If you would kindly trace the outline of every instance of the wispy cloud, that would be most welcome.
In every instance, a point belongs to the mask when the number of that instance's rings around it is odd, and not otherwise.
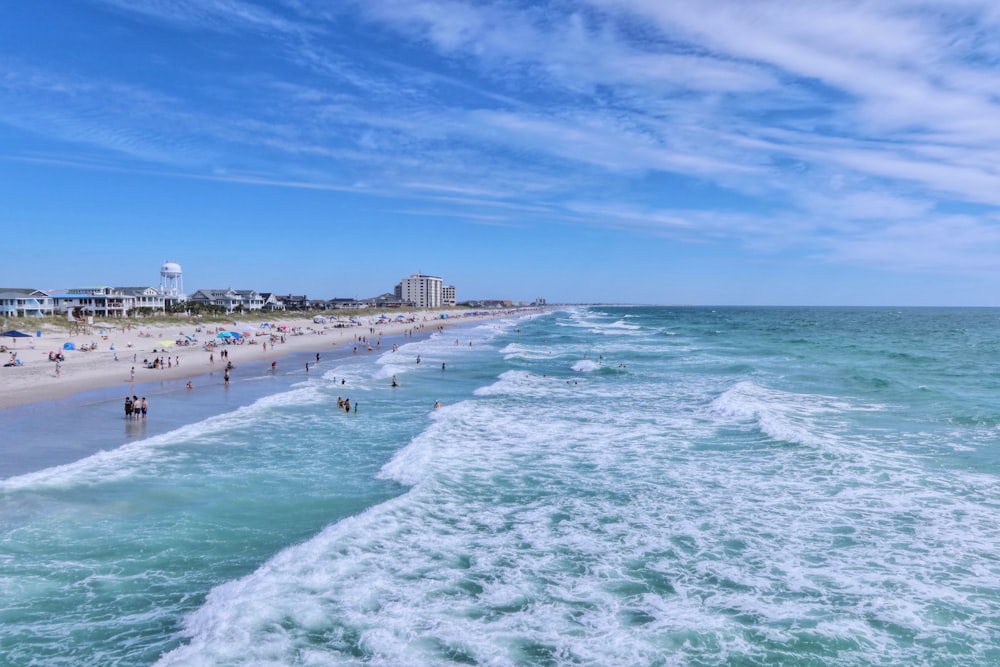
[[[177,73],[192,80],[167,90],[150,81],[137,82],[8,62],[0,63],[0,121],[197,178],[238,178],[268,186],[342,188],[393,198],[407,197],[437,215],[452,205],[460,215],[488,221],[521,214],[564,224],[604,226],[693,240],[734,239],[761,253],[798,247],[828,261],[886,263],[877,257],[897,246],[912,249],[907,267],[961,271],[964,255],[992,245],[996,217],[956,218],[947,211],[963,205],[1000,208],[1000,45],[1000,10],[984,0],[831,0],[803,3],[789,1],[597,0],[550,4],[440,0],[368,0],[334,5],[316,0],[94,1],[115,14],[186,31],[222,35],[256,54],[252,63],[215,71]],[[677,203],[685,191],[701,188],[712,195]],[[936,228],[953,230],[946,243],[931,232]],[[936,243],[936,251],[916,252],[921,243]]]

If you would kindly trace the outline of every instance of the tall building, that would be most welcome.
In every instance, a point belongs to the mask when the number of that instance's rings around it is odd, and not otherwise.
[[[394,291],[401,301],[413,303],[417,308],[432,308],[441,307],[443,302],[443,280],[439,277],[417,274],[413,274],[409,277],[402,279]]]
[[[442,299],[443,305],[455,307],[456,303],[456,289],[453,285],[451,286],[443,286]]]

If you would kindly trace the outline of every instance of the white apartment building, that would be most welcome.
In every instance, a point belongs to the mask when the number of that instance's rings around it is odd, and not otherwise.
[[[443,280],[439,277],[417,274],[413,274],[409,277],[402,279],[395,289],[396,296],[402,301],[412,303],[419,308],[434,308],[443,306]]]
[[[455,286],[452,285],[448,286],[444,286],[442,293],[442,301],[444,306],[450,306],[454,307],[456,304],[456,290]]]

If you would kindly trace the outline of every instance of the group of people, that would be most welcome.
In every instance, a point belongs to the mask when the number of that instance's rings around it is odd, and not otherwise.
[[[338,408],[343,409],[348,413],[352,412],[351,411],[351,404],[349,398],[343,399],[338,396]],[[354,412],[357,413],[358,411],[358,405],[359,404],[355,403],[354,408]]]
[[[151,363],[148,358],[144,358],[143,363],[147,369],[158,369],[171,368],[175,365],[179,366],[179,357],[176,356],[172,358],[168,356],[169,357],[155,357]]]
[[[126,395],[124,401],[125,419],[129,421],[141,419],[145,419],[147,415],[148,405],[147,400],[144,396],[140,400],[136,395],[130,396]]]

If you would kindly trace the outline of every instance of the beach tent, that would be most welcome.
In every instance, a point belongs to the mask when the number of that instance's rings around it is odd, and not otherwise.
[[[260,325],[262,329],[263,328],[270,328],[271,325],[270,324],[265,322]]]
[[[11,330],[0,334],[0,337],[7,337],[15,339],[15,343],[17,338],[31,338],[30,334],[28,334],[15,330]]]
[[[70,342],[67,342],[63,344],[63,349],[66,350],[75,350],[76,348],[74,343]]]

